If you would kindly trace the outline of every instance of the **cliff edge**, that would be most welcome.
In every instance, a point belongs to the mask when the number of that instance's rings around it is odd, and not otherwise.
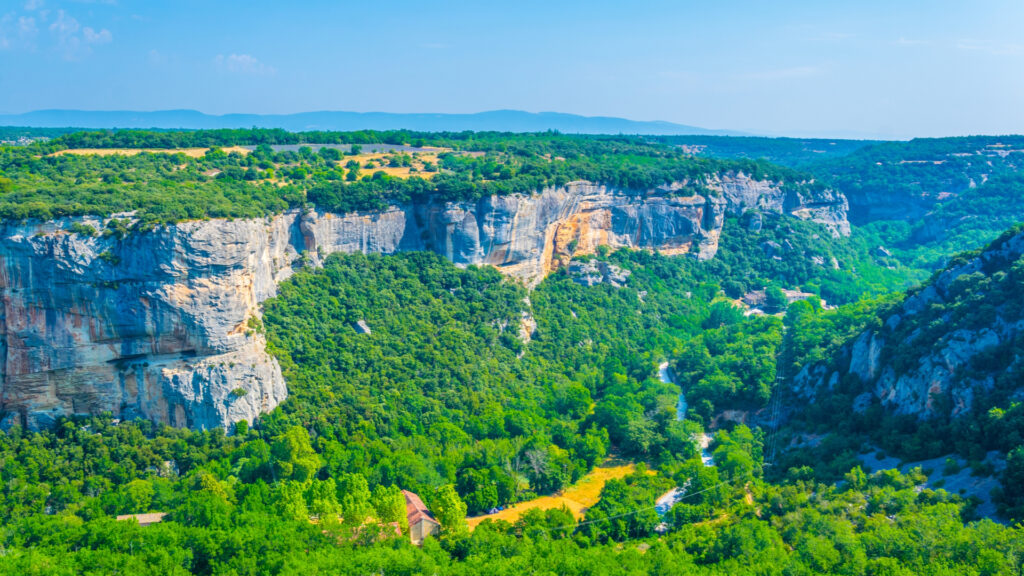
[[[583,181],[529,195],[490,196],[473,202],[420,202],[370,213],[289,212],[265,219],[190,221],[122,237],[80,234],[82,223],[104,230],[104,220],[90,217],[1,227],[0,235],[0,424],[44,428],[63,415],[109,412],[120,418],[140,417],[175,426],[199,428],[225,427],[240,420],[252,420],[283,402],[288,393],[277,361],[265,352],[265,342],[258,329],[259,303],[276,294],[276,286],[300,264],[315,264],[332,252],[432,250],[460,265],[491,265],[532,285],[577,254],[593,252],[599,245],[653,249],[712,258],[726,213],[755,209],[787,213],[821,222],[838,234],[848,233],[846,198],[829,191],[811,194],[790,191],[775,183],[753,180],[741,174],[723,174],[709,182],[709,194],[683,196],[684,183],[645,191],[619,190]]]

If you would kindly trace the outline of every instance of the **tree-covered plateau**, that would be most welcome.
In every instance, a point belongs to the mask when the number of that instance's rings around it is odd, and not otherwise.
[[[677,193],[690,194],[707,191],[703,184],[710,175],[732,171],[798,185],[808,176],[764,162],[693,157],[677,149],[635,137],[569,136],[551,133],[517,135],[493,133],[420,134],[407,132],[295,133],[255,129],[184,132],[119,131],[74,133],[27,146],[0,146],[0,220],[16,221],[86,215],[105,216],[134,210],[139,230],[188,219],[256,217],[310,204],[327,211],[344,212],[375,209],[425,198],[464,201],[497,194],[530,193],[581,179],[629,190],[642,191],[673,182],[689,182],[689,187]],[[377,143],[397,145],[384,161],[359,155],[361,145]],[[270,144],[308,142],[311,137],[321,144],[348,143],[344,153],[336,147],[301,147],[276,151]],[[395,165],[416,168],[404,177],[395,177],[382,168]],[[101,154],[90,149],[115,149],[131,153]],[[190,147],[209,148],[200,155],[186,153]],[[425,153],[437,161],[413,161]],[[229,147],[248,144],[253,150]]]

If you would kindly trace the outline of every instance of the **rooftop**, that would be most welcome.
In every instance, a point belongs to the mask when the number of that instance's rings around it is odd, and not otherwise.
[[[438,524],[439,523],[417,494],[406,490],[401,490],[405,498],[408,523],[410,527],[421,521],[426,520]]]

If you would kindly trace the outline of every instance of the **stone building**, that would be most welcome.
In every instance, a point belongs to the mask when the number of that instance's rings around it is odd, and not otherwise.
[[[440,524],[422,501],[418,495],[404,489],[402,492],[405,498],[410,538],[413,544],[420,545],[425,538],[429,536],[437,536],[440,532]]]

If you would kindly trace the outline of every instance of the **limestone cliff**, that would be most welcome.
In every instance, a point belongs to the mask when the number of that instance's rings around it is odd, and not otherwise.
[[[726,202],[726,211],[732,214],[741,214],[748,210],[758,210],[792,215],[822,224],[829,228],[835,236],[849,236],[850,226],[847,216],[849,205],[847,199],[842,193],[829,189],[816,190],[812,188],[799,186],[784,187],[769,181],[757,181],[741,173],[712,179],[711,188],[721,192]]]
[[[110,411],[119,417],[146,417],[178,426],[210,427],[248,418],[275,407],[287,394],[278,363],[264,352],[263,337],[245,325],[259,302],[275,293],[275,284],[290,272],[289,215],[272,220],[189,222],[119,239],[112,237],[90,237],[66,232],[67,221],[4,228],[0,237],[0,368],[3,411],[18,413],[29,426],[44,426],[59,415]]]
[[[1016,351],[1024,342],[1024,313],[1019,301],[1024,282],[1024,231],[1004,237],[976,256],[958,261],[935,277],[925,286],[909,295],[901,305],[881,316],[878,328],[864,332],[842,347],[833,362],[805,366],[794,380],[796,393],[811,399],[844,383],[860,394],[853,401],[852,409],[863,412],[874,400],[897,413],[927,417],[941,413],[955,416],[971,409],[977,396],[999,390],[1001,394],[1024,395],[1024,361]]]
[[[603,244],[615,247],[645,247],[687,252],[692,249],[708,257],[714,254],[723,216],[722,201],[696,196],[671,198],[669,189],[632,194],[584,182],[574,182],[564,187],[547,189],[537,194],[486,197],[474,202],[424,203],[393,207],[383,212],[341,215],[318,212],[305,215],[300,225],[305,249],[319,257],[334,252],[362,251],[388,253],[404,250],[431,250],[442,254],[458,265],[492,265],[510,275],[532,284],[575,254],[588,253]]]
[[[592,252],[598,246],[648,248],[713,257],[725,213],[754,207],[812,218],[845,232],[845,198],[829,194],[806,199],[783,192],[781,186],[730,174],[712,180],[708,197],[680,195],[683,184],[647,191],[622,191],[581,181],[531,195],[490,196],[471,203],[424,202],[392,207],[381,212],[345,214],[291,212],[267,219],[186,222],[124,237],[82,235],[71,231],[82,219],[0,227],[0,406],[4,423],[42,427],[63,415],[108,411],[121,418],[142,417],[177,426],[209,428],[252,419],[280,404],[287,392],[278,363],[264,351],[264,339],[250,324],[263,300],[276,294],[276,284],[291,275],[293,263],[303,258],[314,265],[331,252],[389,252],[433,249],[460,265],[493,265],[531,285],[576,254]],[[84,222],[102,230],[103,221],[86,218]]]

